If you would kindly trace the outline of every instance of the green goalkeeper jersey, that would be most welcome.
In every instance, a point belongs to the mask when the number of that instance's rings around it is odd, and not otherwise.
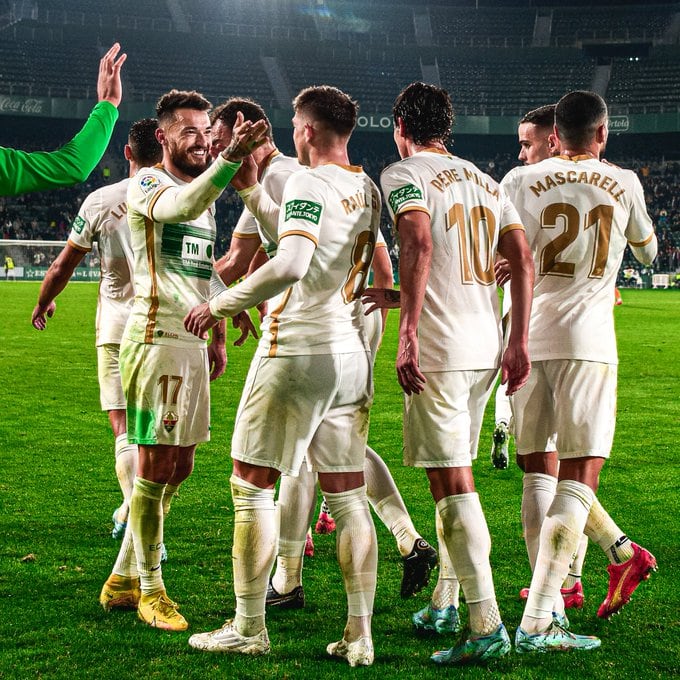
[[[68,186],[84,181],[92,171],[103,155],[108,145],[118,114],[117,108],[107,101],[102,101],[96,105],[80,131],[65,145],[56,151],[48,152],[26,152],[9,148],[0,147],[0,196],[7,196]]]

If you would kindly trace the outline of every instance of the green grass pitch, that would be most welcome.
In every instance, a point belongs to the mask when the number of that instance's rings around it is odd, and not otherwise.
[[[228,448],[236,406],[254,344],[229,349],[228,373],[213,385],[212,442],[199,448],[194,474],[184,486],[165,526],[170,559],[163,571],[167,588],[190,622],[190,632],[172,635],[146,627],[130,612],[104,613],[97,601],[99,591],[112,566],[119,544],[110,537],[110,515],[121,499],[114,472],[113,441],[106,416],[99,410],[93,323],[96,294],[95,284],[73,284],[59,297],[57,313],[42,334],[29,325],[39,284],[4,282],[0,284],[0,358],[4,398],[0,427],[3,472],[0,481],[0,678],[330,678],[360,675],[364,678],[488,677],[490,672],[517,679],[576,678],[671,678],[680,672],[680,616],[678,466],[680,365],[678,346],[680,295],[673,291],[623,291],[624,306],[615,309],[620,351],[618,424],[613,456],[602,472],[600,499],[626,533],[656,554],[660,568],[634,595],[633,602],[609,623],[596,618],[596,609],[607,591],[606,560],[600,548],[591,544],[584,570],[585,608],[570,614],[574,631],[602,636],[602,649],[581,654],[521,657],[513,653],[489,668],[437,669],[427,659],[434,650],[451,646],[454,640],[415,637],[409,616],[426,603],[431,589],[405,602],[398,595],[402,567],[393,540],[384,527],[377,525],[380,548],[378,583],[373,629],[377,660],[372,668],[353,670],[326,657],[325,645],[341,636],[346,610],[332,536],[315,536],[316,555],[306,561],[304,580],[308,604],[302,611],[271,613],[267,620],[273,649],[268,657],[249,659],[199,653],[187,647],[188,633],[215,628],[234,610],[230,557],[232,529]],[[517,590],[530,582],[520,523],[521,474],[513,464],[506,472],[492,469],[489,458],[491,424],[489,408],[474,473],[493,539],[491,558],[500,610],[512,636],[522,614]],[[427,539],[434,542],[433,505],[423,472],[401,467],[401,397],[394,373],[397,317],[393,314],[376,366],[376,393],[369,443],[388,461],[416,525]]]

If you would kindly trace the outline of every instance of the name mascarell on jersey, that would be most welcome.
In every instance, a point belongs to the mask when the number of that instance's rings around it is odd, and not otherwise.
[[[598,187],[611,195],[612,198],[618,202],[625,193],[625,189],[620,186],[617,181],[607,175],[603,175],[595,171],[583,171],[569,170],[565,172],[558,171],[545,175],[544,180],[538,180],[528,187],[536,197],[553,188],[567,184],[586,184]]]

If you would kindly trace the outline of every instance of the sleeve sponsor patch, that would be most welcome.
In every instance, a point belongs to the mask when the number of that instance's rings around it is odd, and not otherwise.
[[[311,201],[301,200],[293,200],[286,203],[285,217],[284,221],[288,221],[292,219],[304,219],[318,226],[323,208],[320,204]]]
[[[389,196],[389,203],[394,214],[397,214],[400,207],[409,200],[422,200],[422,193],[420,189],[412,184],[408,184],[392,191]]]
[[[145,194],[151,193],[150,192],[161,185],[160,179],[153,175],[148,174],[143,176],[139,179],[139,186]]]
[[[72,228],[77,234],[81,234],[83,230],[86,225],[86,221],[82,216],[78,215],[73,221]]]

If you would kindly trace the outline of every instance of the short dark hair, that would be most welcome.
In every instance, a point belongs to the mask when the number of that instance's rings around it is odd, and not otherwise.
[[[564,95],[557,103],[555,113],[555,122],[560,138],[565,142],[573,146],[582,146],[592,141],[598,126],[606,122],[608,113],[606,104],[602,97],[594,92],[578,90]]]
[[[541,128],[552,128],[554,124],[556,104],[549,104],[534,109],[526,113],[519,122],[521,124],[529,123]]]
[[[309,114],[312,118],[339,135],[346,136],[350,135],[356,124],[359,107],[357,102],[347,94],[335,87],[323,85],[309,87],[302,90],[293,100],[293,107],[296,112]]]
[[[397,119],[403,121],[406,131],[416,144],[423,146],[432,141],[438,141],[445,144],[449,140],[455,119],[455,115],[450,97],[447,91],[439,87],[421,82],[414,82],[404,88],[398,96],[393,107],[393,115],[396,123]]]
[[[183,108],[191,109],[201,111],[208,111],[212,105],[203,95],[195,91],[187,91],[172,89],[158,100],[156,107],[156,113],[158,120],[160,126],[172,119],[176,110]]]
[[[237,112],[241,112],[246,120],[254,123],[260,120],[266,121],[267,127],[267,136],[271,138],[271,124],[262,106],[250,98],[232,97],[215,108],[210,114],[211,123],[214,125],[218,120],[231,129],[236,121]]]
[[[135,122],[131,127],[128,136],[128,143],[132,157],[141,167],[150,167],[162,161],[163,153],[162,147],[157,139],[155,134],[158,127],[158,121],[154,118],[145,118]]]

